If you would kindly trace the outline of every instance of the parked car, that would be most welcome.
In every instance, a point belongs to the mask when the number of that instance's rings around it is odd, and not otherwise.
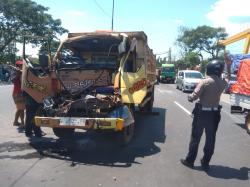
[[[193,91],[200,80],[204,78],[202,74],[198,71],[192,70],[181,70],[183,71],[179,71],[176,78],[176,87],[177,89],[181,89],[183,92],[188,91]]]
[[[229,94],[230,92],[231,87],[236,81],[237,83],[237,76],[235,74],[231,74],[230,79],[228,82],[228,83],[224,91],[224,93],[225,93]]]

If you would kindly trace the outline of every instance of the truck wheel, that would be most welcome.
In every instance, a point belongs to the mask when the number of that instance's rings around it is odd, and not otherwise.
[[[71,128],[53,128],[53,131],[56,136],[60,138],[67,139],[72,138],[74,134],[75,129]]]
[[[154,97],[154,93],[153,92],[149,101],[145,106],[145,110],[148,112],[152,112],[153,108]]]
[[[185,92],[184,85],[181,86],[181,91],[184,93]]]
[[[147,96],[151,98],[150,99],[144,106],[145,107],[139,107],[139,110],[142,112],[152,112],[153,108],[154,98],[154,87],[153,89],[149,96]]]
[[[250,113],[248,113],[245,119],[245,123],[246,129],[248,134],[250,134]]]
[[[119,145],[124,146],[128,145],[132,139],[134,135],[135,123],[133,123],[128,126],[124,127],[122,131],[117,132],[117,138]],[[131,105],[128,105],[129,109],[130,109],[131,113],[133,116],[134,118],[135,109],[133,104],[129,104]]]

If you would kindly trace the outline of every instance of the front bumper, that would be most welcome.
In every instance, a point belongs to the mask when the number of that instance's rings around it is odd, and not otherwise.
[[[161,76],[160,77],[161,80],[170,81],[175,79],[175,77]]]
[[[110,130],[119,131],[123,129],[128,123],[128,121],[121,118],[93,118],[73,117],[45,117],[35,116],[35,122],[36,126],[42,127],[61,128],[71,128],[89,130],[93,129],[94,130],[100,129],[103,130]]]
[[[47,117],[35,116],[35,122],[36,126],[44,127],[59,128],[71,128],[89,130],[93,129],[94,130],[100,129],[101,130],[110,130],[119,131],[123,129],[125,127],[130,125],[134,122],[134,118],[127,106],[122,106],[118,108],[117,108],[113,111],[109,113],[108,117],[103,118],[99,117],[99,118],[77,117]]]
[[[183,86],[185,91],[193,91],[195,89],[196,85],[197,84],[184,84]]]

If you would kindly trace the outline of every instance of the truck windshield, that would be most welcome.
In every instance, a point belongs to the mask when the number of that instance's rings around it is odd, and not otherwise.
[[[113,69],[118,67],[118,61],[117,56],[113,55],[109,55],[104,53],[103,54],[97,53],[99,54],[92,53],[88,53],[86,56],[84,53],[76,51],[77,50],[63,49],[62,48],[59,58],[59,67],[64,68],[73,68],[75,67],[97,69],[104,68],[108,68]]]
[[[203,78],[202,74],[197,72],[198,73],[194,72],[186,72],[185,75],[186,78],[191,78],[198,79],[202,79]]]
[[[163,73],[172,72],[174,72],[174,67],[164,67],[162,70]]]

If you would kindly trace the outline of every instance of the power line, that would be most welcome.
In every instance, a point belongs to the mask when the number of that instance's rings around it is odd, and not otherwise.
[[[157,53],[154,55],[159,55],[168,54],[170,52],[168,51],[164,51],[166,52]]]
[[[104,14],[110,18],[112,17],[102,8],[102,6],[96,1],[98,0],[94,0],[94,1],[97,6]]]

